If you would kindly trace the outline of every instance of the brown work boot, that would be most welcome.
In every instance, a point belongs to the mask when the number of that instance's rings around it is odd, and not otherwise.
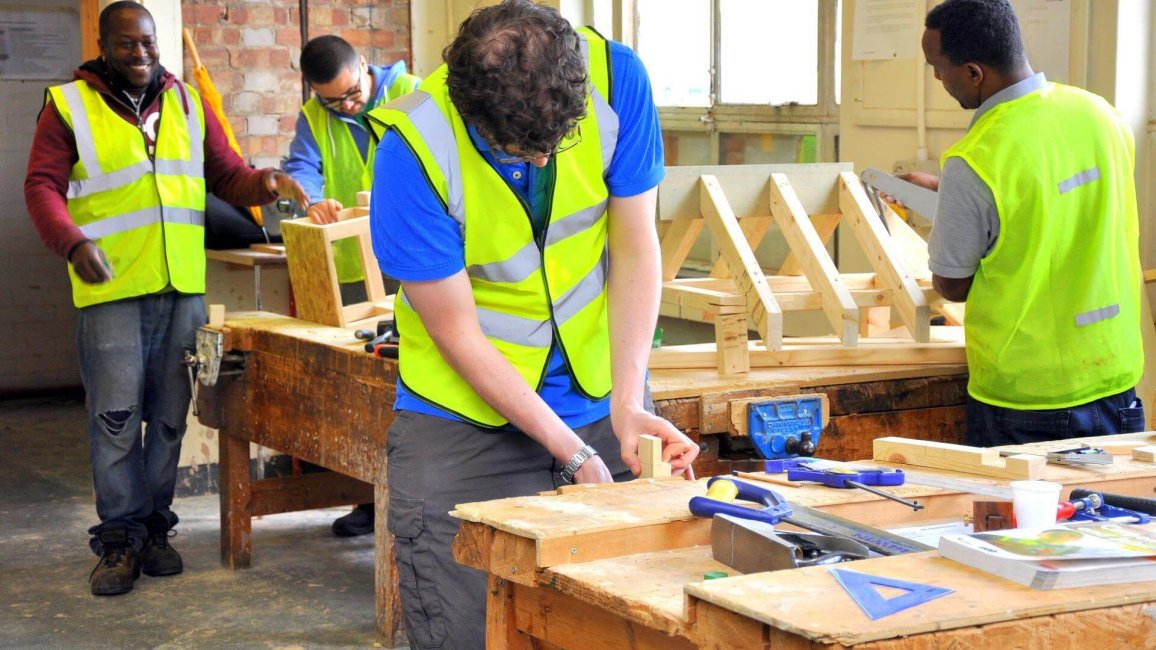
[[[144,522],[149,534],[140,553],[141,570],[147,575],[155,577],[179,574],[183,571],[183,561],[178,552],[169,545],[168,540],[170,533],[175,534],[166,517],[161,512],[153,512]]]
[[[140,569],[136,552],[129,540],[125,528],[102,530],[99,534],[102,551],[100,560],[90,575],[89,581],[92,594],[99,596],[124,594],[132,590],[135,579],[139,577]]]

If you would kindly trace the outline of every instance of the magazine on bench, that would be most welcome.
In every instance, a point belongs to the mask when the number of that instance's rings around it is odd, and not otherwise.
[[[1057,525],[1043,528],[1002,530],[966,535],[945,535],[940,539],[939,552],[941,556],[1036,589],[1051,589],[1156,580],[1156,527],[1140,527],[1128,524],[1109,522],[1091,522],[1074,525]]]

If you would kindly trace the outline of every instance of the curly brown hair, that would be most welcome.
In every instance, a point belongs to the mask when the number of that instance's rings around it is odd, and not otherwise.
[[[448,67],[447,83],[451,100],[465,121],[474,127],[489,144],[509,153],[508,147],[522,154],[550,153],[586,113],[587,72],[576,31],[556,10],[525,0],[505,0],[499,4],[477,9],[462,24],[454,41],[444,49],[442,55]]]

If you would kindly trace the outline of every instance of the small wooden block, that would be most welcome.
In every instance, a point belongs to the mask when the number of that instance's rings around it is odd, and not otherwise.
[[[1047,460],[1042,456],[1018,455],[1001,458],[997,450],[990,448],[978,448],[961,445],[895,437],[884,437],[873,440],[873,460],[942,469],[1006,479],[1029,480],[1043,479]]]
[[[356,193],[356,205],[359,207],[369,207],[370,205],[371,191],[361,191]]]
[[[1132,449],[1131,454],[1133,459],[1136,460],[1146,462],[1156,462],[1156,445],[1147,445],[1138,447]]]
[[[337,219],[339,222],[367,216],[369,215],[369,209],[365,207],[354,207],[350,208],[345,208],[339,211],[338,210]]]
[[[657,466],[662,462],[662,458],[661,454],[662,446],[661,440],[655,436],[647,434],[639,435],[639,444],[638,453],[640,461],[644,469],[648,466],[653,467]]]
[[[1148,446],[1148,442],[1137,440],[1128,440],[1112,441],[1100,440],[1089,443],[1082,443],[1080,448],[1099,448],[1104,450],[1106,454],[1115,455],[1132,455],[1133,450],[1140,447]]]
[[[1013,502],[1006,501],[973,501],[973,526],[974,532],[982,532],[994,530],[1000,530],[1013,528]]]
[[[208,325],[215,328],[219,328],[223,327],[225,318],[226,308],[224,304],[210,304],[208,310]]]

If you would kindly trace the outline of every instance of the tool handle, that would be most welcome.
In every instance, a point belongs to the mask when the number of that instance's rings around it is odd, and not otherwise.
[[[753,508],[709,498],[704,496],[691,497],[689,504],[689,509],[697,517],[710,518],[717,514],[725,514],[744,519],[759,521],[772,525],[778,524],[781,520],[781,516],[770,514],[765,510]]]
[[[790,468],[787,472],[787,479],[793,481],[808,481],[820,483],[829,487],[838,488],[853,488],[846,482],[850,480],[856,480],[860,475],[857,473],[837,473],[821,470],[816,470],[801,468]]]
[[[1092,494],[1101,494],[1105,504],[1119,508],[1123,508],[1151,515],[1156,515],[1156,499],[1100,492],[1082,488],[1072,489],[1070,497],[1073,500],[1086,497]]]
[[[905,473],[901,470],[873,470],[864,470],[860,472],[860,478],[856,479],[859,482],[867,485],[884,486],[902,486],[905,482]]]

